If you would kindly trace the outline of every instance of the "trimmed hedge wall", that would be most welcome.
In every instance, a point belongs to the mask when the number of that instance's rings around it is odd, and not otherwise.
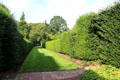
[[[103,63],[114,65],[120,67],[120,3],[116,3],[116,5],[101,12],[100,12],[98,17],[92,20],[91,25],[89,30],[91,34],[92,34],[94,35],[90,38],[96,38],[92,41],[95,41],[95,42],[94,45],[98,45],[96,47],[96,49],[99,54],[99,56]],[[96,42],[95,40],[97,40]]]
[[[91,14],[87,14],[82,16],[77,20],[75,28],[76,33],[75,42],[74,41],[75,47],[74,45],[75,50],[75,54],[79,59],[88,60],[97,60],[99,57],[97,52],[95,51],[93,51],[93,46],[90,44],[95,44],[90,42],[92,41],[89,40],[91,40],[90,36],[91,34],[89,32],[89,28],[91,24],[91,21],[98,16],[94,13],[89,13]]]
[[[118,2],[113,6],[102,11],[97,14],[92,13],[81,16],[77,21],[75,26],[72,31],[65,32],[63,33],[61,38],[57,40],[50,41],[46,43],[46,48],[49,49],[63,53],[79,59],[88,60],[96,60],[100,59],[103,63],[108,64],[115,65],[113,66],[120,67],[120,31],[120,3]]]
[[[11,68],[15,67],[15,65],[19,62],[21,58],[24,54],[25,53],[32,47],[32,43],[29,43],[25,41],[20,33],[18,32],[17,27],[16,21],[14,20],[12,14],[10,14],[10,11],[2,4],[0,4],[0,72],[7,70]]]
[[[73,48],[74,44],[74,38],[73,40],[74,35],[73,37],[74,33],[71,31],[67,31],[69,32],[64,32],[66,33],[62,34],[61,40],[60,38],[61,44],[61,52],[71,56],[72,57],[74,56],[73,52],[74,54],[73,50],[74,52],[74,46]]]
[[[53,40],[55,41],[50,41],[45,44],[47,45],[46,48],[54,51],[61,52],[61,49],[60,40]],[[51,47],[51,45],[52,45],[52,46]]]

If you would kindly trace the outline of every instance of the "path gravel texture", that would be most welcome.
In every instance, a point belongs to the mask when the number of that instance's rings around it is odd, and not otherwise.
[[[78,70],[64,71],[60,71],[46,72],[37,72],[23,73],[15,73],[8,76],[8,77],[17,79],[26,80],[80,80],[81,78],[81,74],[86,70],[82,69],[76,69]]]

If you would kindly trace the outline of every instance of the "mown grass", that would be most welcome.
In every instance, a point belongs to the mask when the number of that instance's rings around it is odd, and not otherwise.
[[[99,67],[99,68],[87,70],[87,71],[83,73],[82,78],[82,80],[120,80],[120,69],[117,68],[110,65],[103,65]]]
[[[27,57],[23,64],[19,70],[18,72],[40,72],[49,71],[64,70],[68,70],[75,69],[79,68],[78,65],[77,65],[72,62],[65,59],[60,56],[59,56],[56,54],[43,48],[40,48],[39,46],[35,46],[37,47],[34,47]]]

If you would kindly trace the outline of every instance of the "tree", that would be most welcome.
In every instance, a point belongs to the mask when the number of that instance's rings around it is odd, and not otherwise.
[[[18,28],[20,32],[24,37],[24,38],[28,38],[29,32],[30,32],[30,28],[27,24],[25,20],[25,15],[23,11],[21,18],[20,17],[19,27],[20,28]]]
[[[53,34],[57,34],[55,33],[66,31],[67,27],[66,29],[64,28],[68,26],[67,25],[66,21],[61,17],[59,16],[54,16],[50,21],[49,29],[49,33]]]
[[[31,26],[32,24],[32,29],[30,31],[29,37],[31,41],[36,42],[34,43],[40,44],[43,48],[45,46],[45,42],[50,39],[49,38],[46,28],[46,25],[43,23],[35,23],[33,24],[32,22]]]

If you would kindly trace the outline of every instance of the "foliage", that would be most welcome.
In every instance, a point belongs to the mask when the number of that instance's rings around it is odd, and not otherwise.
[[[74,49],[75,47],[75,52],[74,53],[79,59],[90,60],[95,60],[99,58],[98,54],[95,50],[95,52],[92,50],[91,50],[93,47],[90,42],[91,38],[89,38],[90,34],[88,29],[89,29],[90,24],[91,26],[91,20],[93,20],[97,15],[94,13],[90,13],[85,15],[84,15],[79,18],[76,23],[76,24],[75,28],[76,26],[75,32],[76,30],[75,41],[74,45],[75,43]],[[92,44],[94,44],[93,42]]]
[[[44,43],[49,40],[49,36],[46,30],[46,25],[44,23],[40,23],[34,24],[36,23],[32,24],[34,23],[31,24],[32,27],[30,31],[29,36],[30,40],[34,42],[39,44],[44,47],[46,45]]]
[[[24,38],[28,38],[30,30],[30,28],[26,22],[25,20],[25,16],[24,11],[21,16],[18,29],[23,36]]]
[[[46,48],[54,51],[61,52],[61,45],[60,40],[53,40],[55,41],[50,41],[46,42]],[[52,45],[52,46],[51,47],[51,45]]]
[[[60,56],[59,56],[53,52],[51,51],[49,51],[38,46],[36,46],[36,48],[35,46],[27,57],[20,69],[19,72],[37,72],[41,71],[39,72],[47,71],[62,70],[66,70],[77,69],[78,67],[79,66],[75,64],[70,61],[65,59]]]
[[[48,26],[49,30],[49,33],[52,34],[56,34],[56,33],[65,31],[69,30],[67,26],[67,23],[66,22],[62,17],[58,16],[54,16],[50,21],[49,28]]]
[[[102,11],[97,14],[93,13],[85,14],[87,15],[80,16],[75,25],[75,26],[72,31],[64,32],[61,37],[57,40],[54,40],[46,43],[46,48],[51,49],[55,51],[58,49],[58,53],[59,52],[70,55],[72,57],[74,57],[80,59],[89,61],[94,60],[100,60],[103,62],[101,63],[109,64],[113,65],[117,67],[120,67],[120,35],[120,18],[119,12],[120,14],[120,3],[118,2],[113,6]],[[59,47],[54,44],[60,43]]]
[[[108,8],[105,10],[104,10],[97,15],[99,16],[92,20],[92,21],[91,25],[89,29],[89,33],[91,33],[90,40],[91,38],[91,42],[89,43],[94,45],[92,46],[96,46],[93,51],[95,51],[96,50],[98,54],[99,52],[99,56],[103,63],[110,64],[115,66],[120,67],[120,50],[119,52],[120,48],[120,14],[119,16],[120,10],[120,3],[116,3],[113,7],[109,8]],[[95,43],[90,43],[93,42]]]
[[[71,31],[67,31],[69,32],[64,32],[62,35],[61,40],[60,38],[61,46],[61,52],[71,56],[72,57],[74,57],[74,46],[73,48],[74,44],[74,40],[73,36],[74,38],[74,33]]]
[[[119,80],[120,78],[120,77],[118,73],[120,70],[116,68],[111,66],[112,65],[103,65],[98,68],[85,71],[82,76],[82,80]]]
[[[86,38],[88,37],[88,31],[87,29],[90,24],[92,18],[93,19],[95,15],[94,13],[90,13],[92,14],[88,14],[83,16],[79,18],[76,25],[76,29],[73,31],[68,31],[61,34],[60,38],[57,39],[59,40],[56,40],[50,41],[46,43],[46,48],[49,49],[63,53],[71,56],[72,57],[78,58],[80,59],[93,60],[94,60],[99,57],[96,56],[99,54],[92,53],[92,50],[90,54],[89,46],[88,48],[87,46],[88,42]],[[58,46],[54,44],[58,44],[59,42],[59,46]]]
[[[66,31],[68,32],[63,32],[65,33],[61,34],[60,39],[50,41],[46,42],[46,47],[47,49],[51,49],[51,50],[63,53],[70,55],[72,58],[74,56],[73,52],[74,50],[73,46],[74,42],[73,44],[74,40],[73,37],[74,33],[71,31]]]
[[[7,70],[14,67],[20,60],[21,58],[24,54],[25,53],[27,53],[25,52],[29,50],[26,50],[26,46],[30,44],[27,44],[23,39],[22,35],[18,32],[17,27],[16,21],[13,18],[12,14],[10,14],[10,11],[2,4],[0,4],[0,72]]]

